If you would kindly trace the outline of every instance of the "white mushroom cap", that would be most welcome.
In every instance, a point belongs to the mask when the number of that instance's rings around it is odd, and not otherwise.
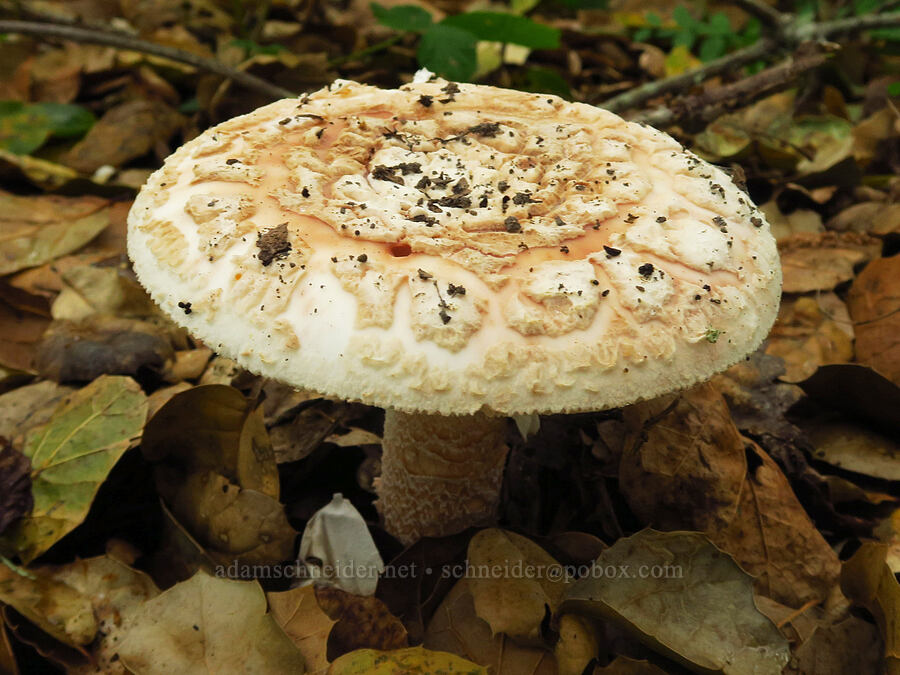
[[[731,365],[758,347],[777,314],[781,278],[775,243],[763,216],[721,170],[699,159],[662,132],[626,121],[604,110],[547,96],[433,79],[389,91],[344,81],[301,99],[282,100],[210,129],[175,152],[142,190],[130,214],[128,246],[137,276],[164,310],[209,345],[254,372],[334,396],[400,410],[460,414],[486,409],[505,414],[587,411],[615,407],[692,385]]]

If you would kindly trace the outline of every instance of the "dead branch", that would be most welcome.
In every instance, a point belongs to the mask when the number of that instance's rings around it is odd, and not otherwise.
[[[138,52],[190,65],[198,69],[228,78],[238,84],[276,99],[295,97],[297,93],[272,84],[251,74],[232,68],[214,59],[207,58],[179,49],[154,43],[120,32],[45,22],[9,20],[0,20],[0,33],[15,33],[62,39],[75,42],[105,45],[120,49]]]

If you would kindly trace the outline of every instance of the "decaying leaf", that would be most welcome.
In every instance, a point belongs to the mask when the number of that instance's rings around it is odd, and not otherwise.
[[[788,293],[803,293],[813,291],[831,291],[839,284],[853,279],[855,267],[870,259],[880,251],[880,242],[872,237],[855,233],[843,233],[827,232],[819,234],[794,234],[778,241],[783,273],[783,292]]]
[[[875,542],[867,542],[844,564],[841,575],[841,588],[845,595],[856,603],[866,607],[874,617],[880,629],[884,643],[885,671],[891,675],[900,673],[900,588],[896,573],[888,564],[889,545]]]
[[[622,656],[618,656],[614,661],[607,666],[595,668],[592,675],[666,675],[666,672],[660,668],[646,661],[638,661]]]
[[[30,462],[28,458],[13,447],[0,434],[0,535],[14,522],[31,511],[34,502],[31,493]]]
[[[60,400],[74,392],[74,388],[60,385],[54,382],[45,380],[14,389],[0,396],[0,436],[9,439],[16,447],[16,441],[30,429],[48,421]]]
[[[33,373],[35,356],[44,332],[50,323],[49,318],[15,308],[0,298],[0,366],[19,371]]]
[[[855,280],[848,296],[848,306],[855,325],[857,361],[872,367],[900,386],[900,255],[889,258],[880,258],[867,265]]]
[[[400,672],[406,675],[435,675],[439,673],[452,673],[456,675],[488,675],[487,669],[448,653],[428,650],[421,647],[414,647],[405,649],[386,652],[368,649],[354,651],[339,658],[333,662],[328,670],[328,675],[395,675]]]
[[[9,605],[54,638],[72,647],[81,648],[91,642],[97,634],[98,626],[90,600],[86,595],[63,582],[44,575],[37,575],[13,569],[0,561],[0,602]]]
[[[557,675],[558,670],[554,654],[546,648],[521,645],[504,635],[493,633],[489,624],[477,615],[471,589],[471,580],[461,579],[452,588],[434,614],[425,633],[424,644],[426,648],[453,653],[489,668],[492,675]]]
[[[751,579],[733,560],[698,533],[678,532],[667,533],[645,530],[632,536],[618,540],[596,560],[592,572],[569,587],[561,610],[603,618],[632,632],[650,647],[692,669],[735,675],[780,672],[789,659],[788,645],[775,626],[754,605]]]
[[[494,634],[501,633],[526,644],[540,644],[542,623],[547,613],[555,611],[561,599],[568,581],[562,566],[539,546],[521,535],[498,529],[488,529],[477,533],[469,543],[467,576],[477,615],[488,623]]]
[[[287,591],[267,594],[270,612],[274,619],[303,655],[308,672],[314,675],[326,672],[328,668],[327,649],[328,638],[336,622],[323,611],[317,601],[315,589],[310,585]]]
[[[241,564],[272,564],[292,558],[297,533],[289,524],[282,504],[269,495],[250,489],[243,489],[214,471],[189,473],[184,480],[166,480],[165,473],[158,482],[159,490],[174,514],[199,542],[214,561],[226,565],[236,560]]]
[[[645,523],[660,529],[688,529],[704,531],[717,546],[730,553],[756,580],[758,591],[795,608],[810,600],[826,599],[840,572],[836,555],[809,519],[776,463],[756,445],[739,435],[722,395],[710,384],[702,384],[677,397],[672,410],[646,429],[647,421],[663,413],[672,402],[670,396],[627,408],[625,417],[632,431],[633,451],[624,456],[620,465],[621,486],[630,506]]]
[[[15,656],[8,635],[5,624],[0,623],[0,671],[7,675],[21,675],[15,660]]]
[[[145,603],[134,613],[131,624],[120,642],[119,653],[127,668],[138,675],[170,674],[201,675],[212,673],[241,672],[278,675],[305,672],[303,656],[266,610],[265,594],[256,582],[227,580],[199,572],[187,581],[180,583]]]
[[[322,586],[316,589],[316,598],[320,606],[336,623],[329,637],[329,654],[334,656],[358,649],[370,648],[385,651],[400,649],[408,646],[408,634],[401,621],[390,612],[382,601],[375,597],[355,595],[333,587]]]
[[[91,265],[82,265],[69,268],[61,273],[62,289],[54,301],[51,310],[54,319],[80,320],[93,315],[102,314],[111,314],[121,318],[142,318],[154,316],[157,312],[152,301],[140,285],[132,278],[126,275],[122,269],[114,266],[99,267]]]
[[[853,357],[852,333],[848,334],[843,317],[834,312],[835,303],[823,300],[831,294],[817,297],[803,296],[784,300],[779,310],[778,318],[769,337],[765,353],[782,358],[785,362],[786,372],[782,379],[789,382],[798,382],[810,376],[821,366],[825,364],[849,362]]]
[[[83,521],[100,485],[132,441],[140,435],[146,415],[146,397],[134,381],[128,377],[102,376],[61,403],[47,424],[29,433],[22,452],[31,459],[34,506],[31,514],[18,522],[0,539],[0,547],[14,551],[27,562],[35,558]]]
[[[812,674],[819,675],[844,675],[851,672],[855,675],[878,675],[883,672],[881,660],[881,645],[877,630],[872,624],[854,616],[850,616],[835,624],[818,626],[812,635],[795,649],[796,668],[786,671],[800,675]]]
[[[843,421],[830,421],[814,420],[808,425],[803,425],[807,435],[814,446],[816,459],[826,462],[830,465],[876,478],[891,481],[900,481],[900,444],[888,436],[867,428]]]
[[[584,617],[572,614],[564,614],[557,620],[557,630],[559,637],[554,648],[554,653],[560,675],[582,675],[590,663],[597,658],[599,651],[599,645],[596,631],[591,621]]]
[[[822,366],[810,378],[798,383],[807,395],[822,405],[842,413],[849,418],[859,420],[892,434],[896,429],[896,414],[900,407],[900,387],[873,369],[859,364],[835,364]]]
[[[150,372],[161,371],[174,354],[171,338],[166,330],[149,322],[103,315],[76,321],[54,321],[46,332],[35,357],[35,365],[41,376],[60,382],[82,382],[92,380],[104,374],[112,374],[138,376]]]
[[[0,191],[0,275],[8,274],[24,268],[36,266],[77,249],[92,239],[109,224],[108,201],[97,197],[85,196],[74,198],[54,196],[17,196]]]
[[[173,396],[148,423],[144,433],[141,446],[144,454],[150,461],[159,462],[171,456],[171,460],[190,471],[216,471],[236,485],[268,495],[277,501],[279,497],[279,479],[272,449],[259,408],[236,389],[222,385],[206,385],[192,388]]]

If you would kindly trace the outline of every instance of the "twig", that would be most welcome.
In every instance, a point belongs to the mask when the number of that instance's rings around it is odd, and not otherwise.
[[[699,84],[709,78],[766,57],[778,51],[778,42],[771,38],[762,38],[754,44],[708,63],[685,73],[660,80],[649,82],[601,103],[602,107],[613,112],[619,112],[640,106],[650,99]]]
[[[150,42],[122,33],[53,23],[10,20],[0,20],[0,33],[15,33],[57,38],[76,42],[105,45],[121,49],[143,53],[187,64],[208,72],[228,78],[245,87],[276,99],[296,97],[297,93],[280,87],[248,73],[234,69],[216,60],[199,56],[183,50]]]
[[[762,38],[752,45],[680,75],[650,82],[600,103],[602,107],[615,112],[638,108],[653,98],[699,84],[716,75],[732,70],[759,59],[771,60],[774,55],[793,49],[810,40],[823,40],[837,35],[867,30],[900,26],[900,13],[888,13],[870,14],[828,21],[801,24],[795,17],[778,12],[759,0],[732,0],[747,11],[765,12],[764,7],[773,10],[769,20],[778,22],[777,28],[772,31],[773,35]],[[665,119],[665,113],[661,111],[657,113],[661,119]]]
[[[745,106],[763,97],[790,86],[796,78],[803,73],[818,67],[827,60],[828,55],[821,50],[816,53],[797,55],[780,64],[734,83],[726,85],[695,95],[676,98],[668,107],[660,108],[631,119],[661,127],[685,121],[707,123],[725,113]]]
[[[769,5],[763,0],[730,0],[730,4],[734,5],[741,9],[746,13],[758,19],[763,25],[774,28],[779,28],[790,18]]]

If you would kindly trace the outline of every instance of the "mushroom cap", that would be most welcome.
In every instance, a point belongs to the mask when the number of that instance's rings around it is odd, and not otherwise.
[[[728,367],[758,347],[775,321],[782,279],[776,247],[764,217],[725,173],[685,150],[668,135],[597,108],[544,95],[432,79],[388,91],[343,80],[303,98],[281,100],[211,128],[176,151],[143,187],[128,218],[128,251],[139,279],[162,309],[204,342],[253,372],[336,397],[411,412],[466,414],[482,409],[508,414],[590,411],[619,406],[689,386]]]

